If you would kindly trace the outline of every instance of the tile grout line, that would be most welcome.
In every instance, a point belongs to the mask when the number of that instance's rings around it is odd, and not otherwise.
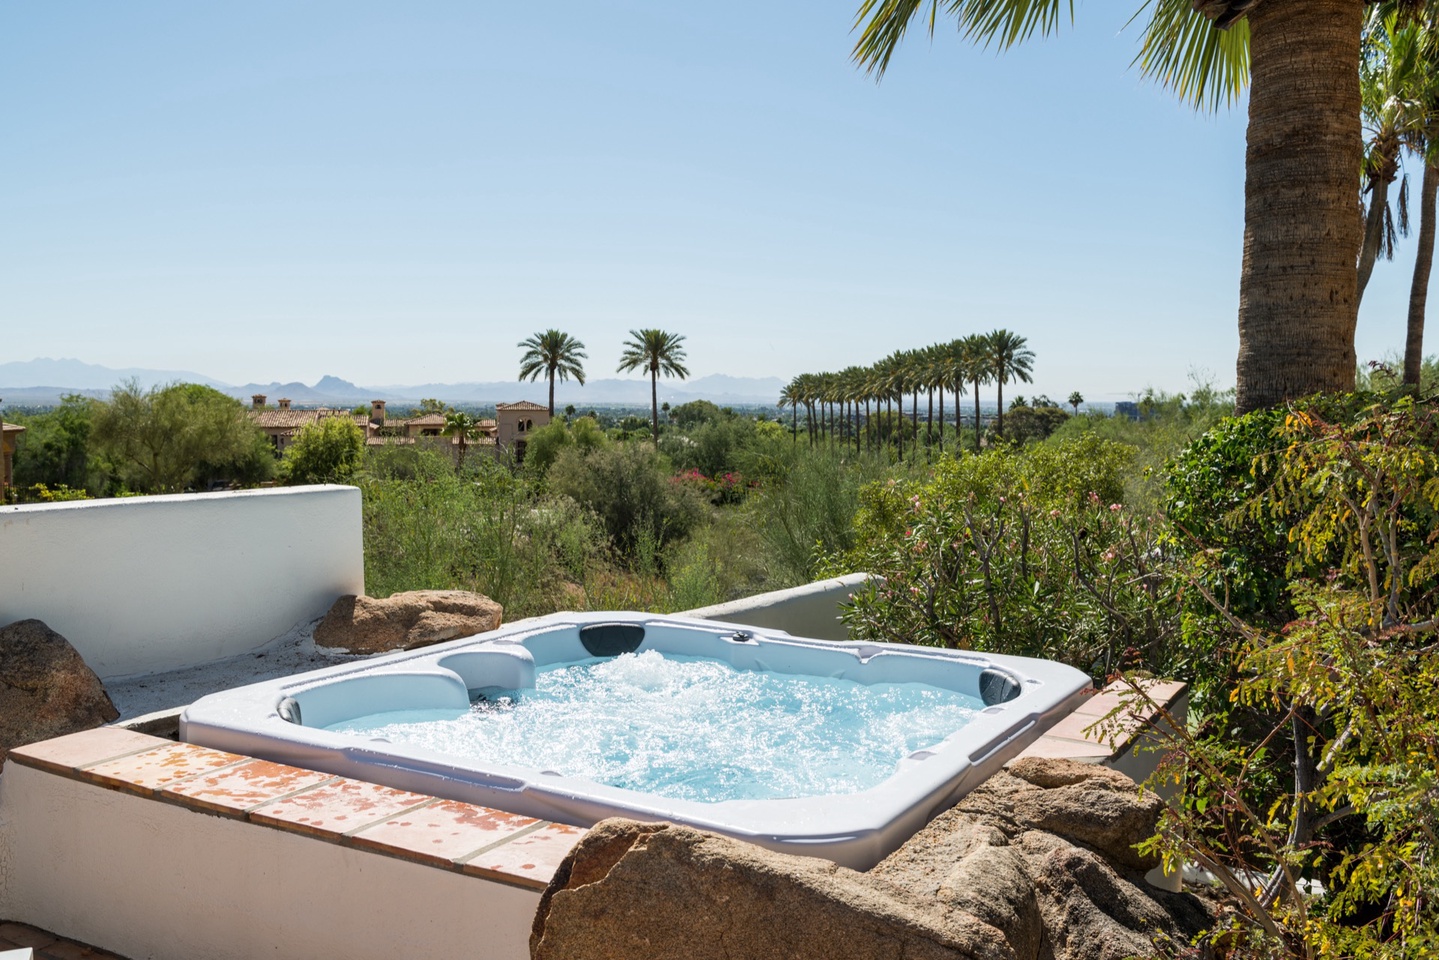
[[[496,848],[500,847],[551,825],[549,821],[539,820],[534,823],[502,838],[493,841],[461,857],[453,858],[453,862],[462,866],[474,859]]]
[[[399,811],[362,824],[342,833],[336,835],[339,839],[352,838],[359,833],[379,824],[395,818],[407,815],[430,806],[439,802],[441,798],[429,797],[422,801],[405,808]]]

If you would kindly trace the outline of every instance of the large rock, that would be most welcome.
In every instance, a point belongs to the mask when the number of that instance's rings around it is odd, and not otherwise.
[[[1210,914],[1197,898],[1155,890],[1141,879],[1150,862],[1132,848],[1154,832],[1160,807],[1123,775],[1098,767],[1057,760],[1025,760],[991,778],[866,874],[820,860],[786,855],[686,828],[613,819],[598,825],[572,852],[541,899],[530,944],[534,960],[630,958],[773,956],[792,958],[978,958],[1012,960],[1114,960],[1155,955],[1154,937],[1186,939],[1207,925]],[[1079,811],[1088,804],[1092,823]]]
[[[0,628],[0,761],[14,747],[96,727],[117,719],[119,715],[96,675],[64,637],[52,630],[44,622],[30,618]]]
[[[739,957],[829,958],[904,957],[908,960],[1015,960],[999,931],[967,915],[944,923],[920,898],[865,880],[863,875],[819,859],[778,854],[753,845],[680,826],[615,819],[600,822],[579,844],[541,899],[530,940],[533,960],[673,960],[730,960]]]
[[[463,591],[406,591],[383,599],[361,596],[345,596],[336,601],[314,632],[315,643],[324,646],[345,649],[353,653],[369,654],[414,648],[497,629],[501,625],[502,607],[484,595]]]

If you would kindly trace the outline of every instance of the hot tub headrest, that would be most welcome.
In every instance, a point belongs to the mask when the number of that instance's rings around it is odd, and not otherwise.
[[[594,657],[612,657],[621,654],[634,652],[643,642],[645,635],[645,629],[641,624],[627,623],[600,623],[583,626],[579,632],[580,639],[584,647]]]
[[[1006,702],[1017,698],[1021,692],[1021,686],[1012,676],[999,670],[991,668],[982,671],[980,677],[980,686],[981,696],[986,705],[993,705]]]

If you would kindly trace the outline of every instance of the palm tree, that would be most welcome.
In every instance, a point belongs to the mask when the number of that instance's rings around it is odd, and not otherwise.
[[[1027,349],[1025,338],[1005,329],[998,329],[986,335],[987,356],[993,380],[997,387],[998,405],[997,435],[1003,437],[1003,387],[1006,382],[1015,381],[1032,382],[1033,352]]]
[[[981,385],[989,383],[992,372],[989,362],[987,340],[983,335],[972,334],[960,342],[961,362],[965,375],[965,379],[973,385],[975,444],[975,451],[980,452],[982,432],[979,389]]]
[[[1406,387],[1417,391],[1420,384],[1427,292],[1433,261],[1435,238],[1436,194],[1439,190],[1439,143],[1431,139],[1425,145],[1424,158],[1425,162],[1421,186],[1420,223],[1418,245],[1408,308],[1402,382]]]
[[[582,387],[585,382],[585,374],[580,361],[587,357],[583,343],[556,329],[551,329],[532,336],[517,345],[527,350],[521,359],[521,366],[518,380],[533,380],[543,373],[549,381],[549,415],[553,419],[555,411],[555,378],[563,381],[573,377]]]
[[[685,379],[690,373],[683,364],[685,352],[681,345],[686,337],[656,329],[630,330],[631,340],[626,341],[617,372],[626,372],[642,368],[648,371],[652,382],[652,430],[654,442],[658,443],[658,416],[657,379],[660,374]]]
[[[1429,65],[1430,38],[1423,24],[1411,18],[1401,25],[1396,11],[1375,11],[1366,27],[1360,73],[1363,120],[1369,130],[1364,167],[1365,192],[1369,195],[1364,234],[1358,262],[1357,294],[1361,300],[1378,256],[1392,259],[1397,234],[1408,234],[1407,175],[1400,182],[1397,229],[1394,212],[1388,198],[1389,187],[1400,175],[1400,150],[1426,121],[1429,110],[1425,102],[1426,84],[1432,72]]]
[[[1357,315],[1357,262],[1363,226],[1354,213],[1354,176],[1362,167],[1359,78],[1360,42],[1365,3],[1352,0],[1134,0],[1149,16],[1138,61],[1143,71],[1199,106],[1236,101],[1247,78],[1250,86],[1245,189],[1245,229],[1240,284],[1236,409],[1241,413],[1319,391],[1352,391],[1355,371],[1354,333]],[[852,55],[872,72],[881,76],[911,22],[922,17],[932,35],[940,10],[957,20],[960,34],[978,43],[1004,46],[1057,31],[1068,1],[1048,0],[862,0],[856,17],[861,33]]]
[[[955,340],[939,347],[941,375],[942,381],[940,397],[941,401],[940,418],[941,422],[940,435],[940,449],[943,450],[943,386],[947,385],[953,394],[956,423],[956,454],[961,451],[960,436],[960,412],[959,399],[966,391],[967,376],[963,341]]]
[[[797,413],[801,400],[802,392],[800,376],[791,380],[781,391],[779,402],[779,407],[789,406],[792,411],[792,442],[797,445]]]
[[[1085,401],[1082,395],[1079,391],[1073,391],[1068,398],[1068,402],[1074,410],[1074,414],[1077,418],[1079,405]]]
[[[462,473],[466,454],[469,441],[475,439],[478,433],[479,421],[474,417],[466,413],[457,411],[450,411],[445,414],[445,434],[450,435],[457,435],[459,451],[458,450],[457,473]]]

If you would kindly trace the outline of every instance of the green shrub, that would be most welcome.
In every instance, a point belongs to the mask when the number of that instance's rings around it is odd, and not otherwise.
[[[1185,458],[1189,469],[1175,478],[1183,491],[1219,498],[1211,509],[1191,505],[1213,553],[1194,582],[1230,626],[1234,654],[1228,687],[1211,698],[1213,715],[1193,733],[1177,725],[1162,746],[1164,757],[1151,785],[1173,794],[1152,846],[1170,861],[1200,862],[1223,881],[1227,922],[1208,939],[1230,957],[1428,957],[1439,948],[1439,916],[1432,908],[1439,895],[1439,779],[1439,664],[1435,642],[1439,597],[1439,405],[1401,400],[1391,405],[1361,396],[1316,399],[1225,424]],[[1265,588],[1234,590],[1232,603],[1209,585],[1225,575]],[[1282,611],[1270,593],[1270,581],[1287,576]],[[1304,886],[1317,879],[1325,894],[1313,897]],[[1245,533],[1265,539],[1246,553]],[[1236,725],[1233,713],[1252,719]]]
[[[556,494],[570,497],[595,516],[619,556],[652,567],[659,552],[668,543],[683,538],[702,517],[705,507],[698,493],[672,482],[670,466],[648,443],[628,443],[594,449],[587,454],[575,448],[564,448],[547,475],[548,488]]]
[[[1157,521],[1129,512],[1117,498],[1133,448],[1092,437],[1083,437],[1066,444],[1036,447],[1023,455],[1001,450],[939,462],[930,481],[888,481],[866,486],[861,494],[857,542],[845,566],[882,577],[855,596],[843,617],[855,637],[1044,657],[1072,664],[1100,679],[1124,663],[1143,662],[1154,670],[1167,667],[1178,619],[1168,556],[1161,547]]]
[[[285,451],[280,468],[284,482],[291,485],[347,482],[360,466],[365,447],[365,433],[349,417],[327,417],[304,426]]]
[[[484,593],[504,605],[507,619],[549,613],[566,604],[565,585],[584,581],[602,539],[588,516],[570,500],[536,498],[527,485],[496,464],[470,479],[447,475],[411,480],[384,479],[366,474],[359,481],[363,493],[367,592],[376,596],[414,589],[464,589]],[[427,457],[414,461],[424,466]]]

